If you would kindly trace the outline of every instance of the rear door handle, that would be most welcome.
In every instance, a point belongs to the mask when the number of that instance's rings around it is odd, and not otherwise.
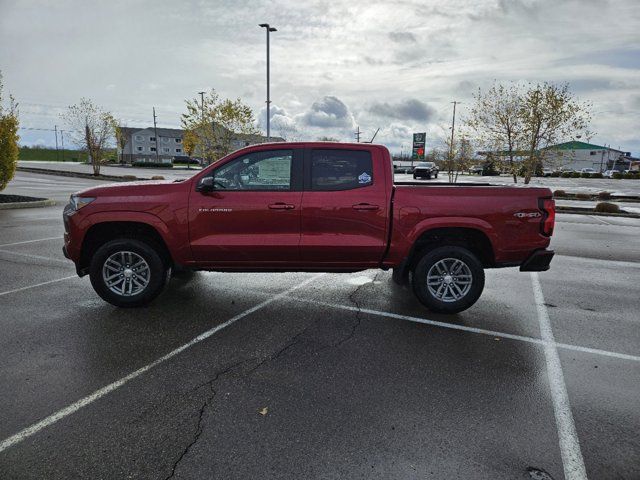
[[[352,206],[353,209],[358,210],[364,211],[369,210],[369,211],[378,210],[380,207],[378,205],[374,205],[366,203],[361,203]]]
[[[295,205],[283,203],[284,202],[278,202],[273,204],[269,204],[269,209],[288,210],[294,209]]]

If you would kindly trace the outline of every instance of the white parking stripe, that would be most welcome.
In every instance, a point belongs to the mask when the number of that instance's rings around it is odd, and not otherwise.
[[[12,252],[14,251],[0,249],[0,254],[5,254],[27,258],[30,258],[36,260],[42,260],[57,263],[71,268],[71,261],[67,260],[31,254],[26,254],[18,252]]]
[[[74,276],[69,276],[33,285],[23,287],[16,289],[3,292],[0,292],[0,296],[8,295],[14,293],[20,292],[26,290],[42,286],[67,280],[75,278],[80,278],[76,275],[72,275]]]
[[[63,236],[58,236],[56,237],[51,237],[39,239],[24,241],[5,244],[0,244],[0,248],[5,247],[17,245],[27,244],[32,243],[45,241],[54,240],[62,240]]]
[[[586,470],[573,418],[563,373],[548,313],[545,305],[544,298],[537,272],[531,272],[531,277],[535,301],[538,313],[541,337],[545,342],[544,349],[548,375],[555,416],[564,471],[566,480],[582,480],[587,479]]]
[[[45,428],[74,413],[122,386],[146,372],[208,338],[239,320],[280,299],[315,280],[325,274],[320,274],[308,279],[285,291],[235,316],[223,323],[199,335],[187,343],[175,349],[147,365],[81,399],[0,442],[0,453],[16,444],[21,442]]]
[[[605,225],[609,225],[609,226],[613,225],[613,224],[602,219],[597,216],[593,215],[595,216],[589,216],[589,218],[592,218],[600,222]]]
[[[375,310],[350,306],[294,297],[287,297],[287,299],[298,302],[308,303],[326,307],[364,313],[377,316],[396,319],[438,327],[501,338],[519,341],[543,346],[548,344],[554,347],[558,348],[631,361],[640,362],[640,356],[633,355],[586,347],[562,343],[552,343],[536,338],[468,326],[436,321],[423,318],[410,316]]]

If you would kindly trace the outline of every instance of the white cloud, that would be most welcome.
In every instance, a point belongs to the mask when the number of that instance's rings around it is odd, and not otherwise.
[[[594,102],[594,113],[595,143],[621,143],[621,148],[639,153],[637,100],[640,96],[640,65],[637,59],[640,10],[636,0],[444,0],[429,2],[411,0],[328,2],[321,0],[196,1],[84,2],[80,0],[0,2],[0,63],[6,87],[22,104],[67,105],[76,103],[82,95],[93,99],[133,125],[148,125],[155,105],[160,126],[178,126],[185,99],[194,97],[199,90],[215,87],[223,97],[241,98],[253,107],[261,126],[265,122],[265,32],[257,24],[267,21],[279,30],[271,35],[272,121],[296,126],[306,137],[328,135],[351,141],[356,124],[369,135],[381,126],[377,140],[393,146],[411,142],[411,131],[427,131],[435,142],[448,127],[452,99],[462,101],[460,112],[462,119],[476,89],[497,80],[570,82],[580,98]],[[59,117],[25,109],[21,114],[24,126],[53,128]],[[407,99],[415,99],[432,109],[429,115],[415,116],[400,108]]]

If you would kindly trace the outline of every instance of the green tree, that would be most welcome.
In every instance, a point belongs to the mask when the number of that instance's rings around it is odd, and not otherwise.
[[[13,97],[9,94],[9,105],[6,109],[3,105],[3,89],[2,76],[0,72],[0,192],[4,189],[14,176],[17,164],[19,153],[19,149],[18,145],[19,139],[18,131],[19,127],[19,122],[17,105]]]
[[[90,100],[86,98],[82,98],[78,104],[70,106],[67,111],[61,115],[68,128],[73,142],[88,153],[93,170],[94,175],[99,175],[101,166],[106,160],[105,155],[115,135],[114,127],[116,122],[112,114],[96,105]]]
[[[185,100],[187,112],[182,115],[182,126],[184,130],[191,131],[198,139],[199,149],[204,160],[208,163],[214,162],[231,152],[233,148],[233,140],[258,134],[253,113],[250,107],[245,104],[239,98],[235,100],[221,99],[213,88],[200,99],[196,98]]]

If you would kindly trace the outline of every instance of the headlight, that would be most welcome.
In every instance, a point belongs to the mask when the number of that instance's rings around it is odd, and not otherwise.
[[[71,195],[69,204],[65,207],[64,212],[65,215],[70,215],[76,211],[93,202],[97,198],[93,197],[83,197],[73,194],[75,195]]]

